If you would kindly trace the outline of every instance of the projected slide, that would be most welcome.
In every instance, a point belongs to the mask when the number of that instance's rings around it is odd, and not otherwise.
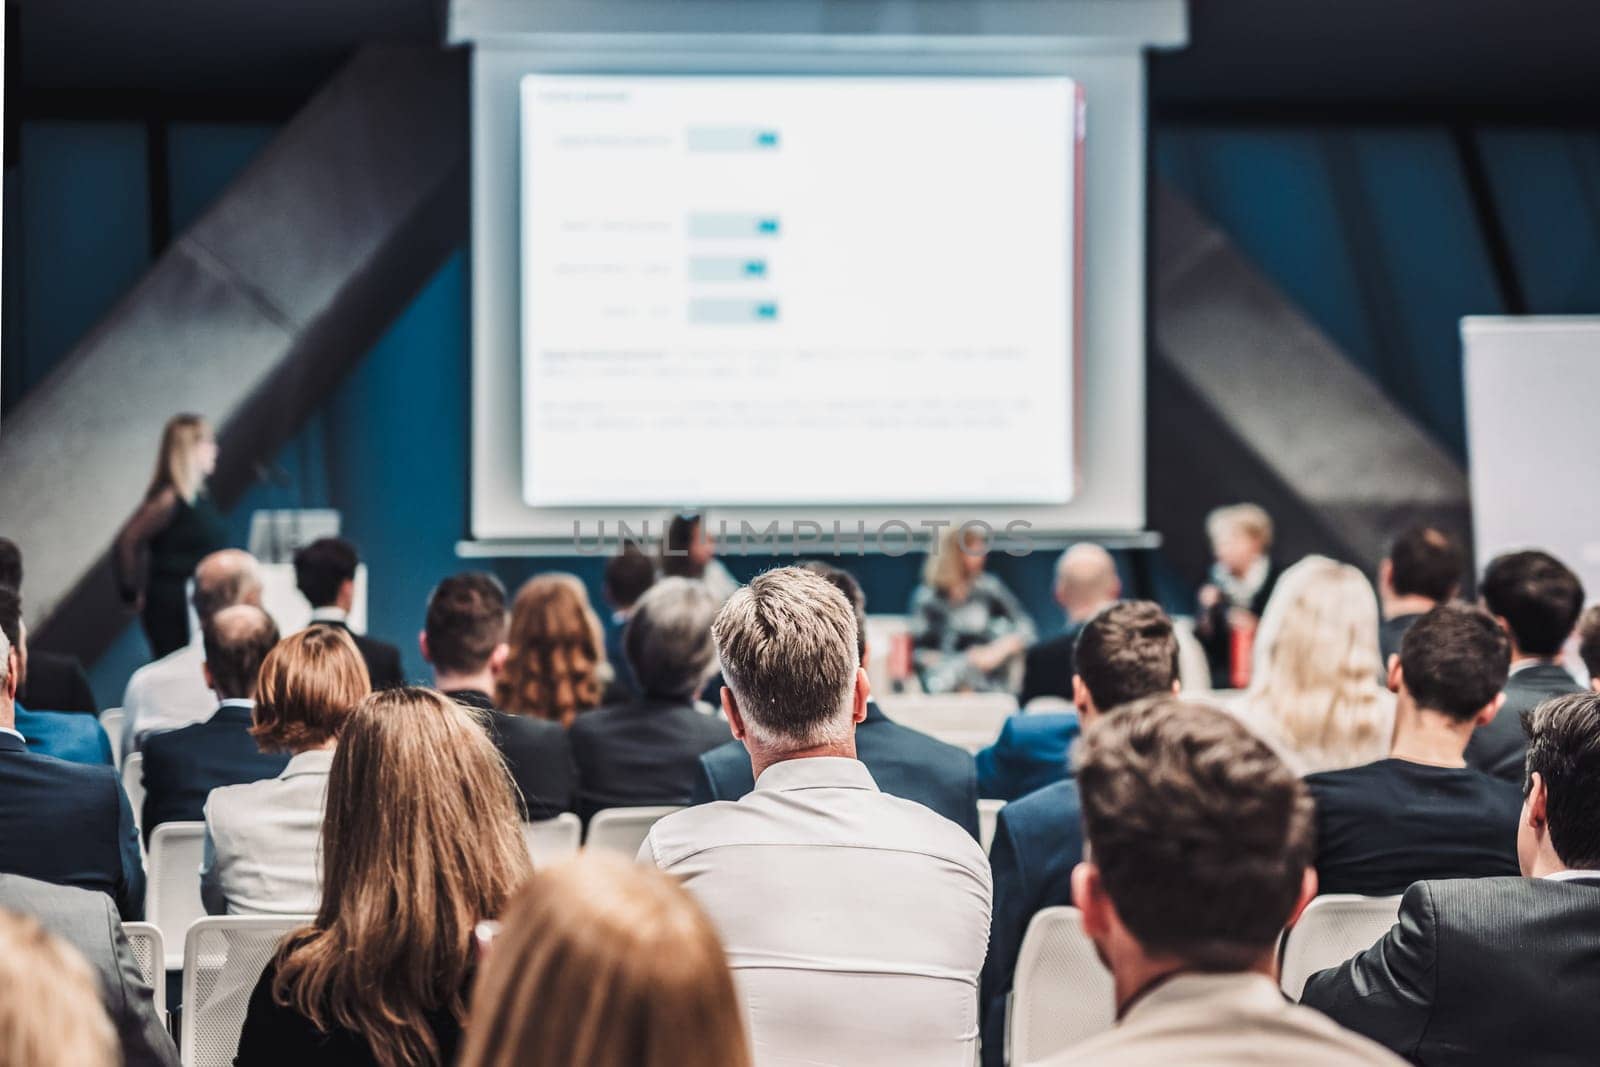
[[[522,286],[523,496],[530,506],[1066,503],[1073,495],[1075,164],[1080,131],[1077,91],[1066,78],[920,78],[624,77],[529,75],[522,80]]]

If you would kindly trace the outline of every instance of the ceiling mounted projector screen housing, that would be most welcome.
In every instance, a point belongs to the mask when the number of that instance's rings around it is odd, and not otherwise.
[[[1068,77],[934,77],[594,76],[530,73],[521,79],[522,496],[530,509],[732,506],[1066,505],[1075,491],[1079,91]]]

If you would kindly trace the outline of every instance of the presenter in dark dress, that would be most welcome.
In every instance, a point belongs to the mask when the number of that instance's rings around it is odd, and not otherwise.
[[[159,659],[189,643],[185,586],[201,558],[227,546],[226,532],[221,516],[207,494],[205,484],[215,468],[219,448],[210,425],[199,415],[179,414],[166,423],[154,475],[141,504],[117,535],[113,558],[119,589],[126,603],[137,608],[154,658]]]

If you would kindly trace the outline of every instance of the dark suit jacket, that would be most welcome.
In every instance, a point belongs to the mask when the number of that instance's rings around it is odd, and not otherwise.
[[[1195,636],[1206,653],[1213,687],[1217,689],[1231,688],[1232,627],[1228,620],[1228,608],[1226,604],[1220,604],[1212,608],[1200,611],[1196,616]],[[1270,560],[1266,579],[1246,608],[1259,619],[1274,589],[1281,572],[1276,562]]]
[[[318,619],[314,624],[341,628],[351,636],[367,667],[373,690],[396,688],[405,685],[404,671],[399,650],[395,645],[355,632],[345,623],[329,619]]]
[[[1076,712],[1043,712],[1012,715],[1005,722],[997,740],[976,755],[979,795],[986,798],[1016,800],[1049,784],[1069,777],[1068,754],[1081,729]]]
[[[1517,671],[1508,678],[1504,689],[1505,701],[1494,719],[1474,732],[1465,754],[1469,765],[1494,775],[1520,784],[1524,777],[1527,737],[1522,720],[1523,714],[1549,698],[1579,691],[1583,688],[1561,666],[1554,664],[1537,664]]]
[[[868,703],[867,717],[856,729],[856,752],[883,793],[920,803],[978,837],[977,783],[973,758],[961,749],[889,720],[873,701]],[[739,800],[755,788],[749,754],[741,742],[731,741],[700,756],[691,804]]]
[[[633,701],[581,713],[568,730],[579,777],[578,812],[586,823],[596,811],[614,807],[666,805],[690,804],[701,754],[733,739],[727,723],[720,718],[705,714],[689,704],[645,698]]]
[[[1054,696],[1071,701],[1074,669],[1074,646],[1082,625],[1071,625],[1062,635],[1038,642],[1029,648],[1025,655],[1025,667],[1021,693],[1018,698],[1019,707],[1025,707],[1029,701],[1038,696]]]
[[[490,737],[502,755],[521,795],[524,817],[536,821],[552,818],[576,807],[577,777],[567,733],[559,724],[529,717],[513,715],[497,710],[488,695],[474,690],[453,690],[444,694],[479,714]]]
[[[143,780],[146,791],[141,824],[147,842],[154,829],[163,822],[203,820],[205,801],[213,788],[277,777],[288,763],[288,754],[262,754],[248,731],[251,724],[251,710],[237,705],[221,707],[209,719],[183,728],[151,735],[143,744]]]
[[[11,733],[0,733],[0,872],[106,893],[114,900],[122,918],[133,922],[143,915],[145,879],[132,810],[114,768],[71,763],[31,752]]]
[[[1034,914],[1046,907],[1071,904],[1071,872],[1084,854],[1078,785],[1070,778],[1047,786],[1001,808],[990,856],[993,879],[993,901],[989,946],[981,976],[980,1013],[983,1067],[999,1067],[1004,1061],[1006,1001],[1011,991],[1018,956],[1025,931]]]
[[[29,917],[79,951],[98,974],[103,1004],[116,1030],[125,1067],[175,1067],[179,1062],[176,1047],[154,1007],[151,985],[145,981],[124,935],[117,912],[105,895],[0,873],[0,907]]]
[[[98,708],[86,674],[76,657],[39,650],[30,650],[25,684],[18,690],[17,701],[37,710],[48,711],[98,713]]]
[[[1515,1064],[1561,1067],[1595,1064],[1600,1044],[1600,1013],[1593,1007],[1600,999],[1600,881],[1558,881],[1511,877],[1420,882],[1405,892],[1396,926],[1376,945],[1338,967],[1311,976],[1301,1002],[1322,1011],[1339,1024],[1375,1040],[1417,1064],[1494,1067]]]
[[[71,762],[112,767],[114,760],[109,738],[95,717],[79,713],[30,710],[17,701],[15,708],[16,729],[24,735],[30,750]]]
[[[1380,651],[1385,672],[1391,656],[1398,654],[1400,646],[1406,632],[1422,617],[1421,613],[1398,616],[1381,621],[1379,631]]]

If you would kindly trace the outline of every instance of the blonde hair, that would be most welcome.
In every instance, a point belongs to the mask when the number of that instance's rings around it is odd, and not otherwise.
[[[1263,508],[1250,502],[1215,508],[1206,517],[1206,529],[1208,537],[1213,543],[1220,540],[1227,530],[1234,529],[1256,540],[1264,551],[1270,549],[1274,538],[1274,528],[1271,518]]]
[[[473,1010],[465,1036],[460,1067],[674,1067],[695,1062],[724,1067],[750,1067],[742,1010],[723,949],[711,924],[689,893],[668,875],[614,856],[584,852],[579,857],[535,874],[512,903],[473,990]]]
[[[1384,756],[1392,736],[1393,698],[1380,683],[1379,611],[1375,593],[1360,569],[1320,556],[1309,556],[1286,570],[1273,591],[1256,633],[1251,684],[1243,702],[1248,716],[1285,748],[1304,773],[1358,765]]]
[[[353,708],[372,691],[367,668],[351,636],[340,627],[314,625],[279,641],[264,658],[257,676],[251,733],[262,751],[297,752],[323,744],[337,734]]]
[[[208,422],[200,415],[186,413],[173,416],[164,426],[156,467],[146,493],[147,500],[170,486],[186,502],[193,503],[203,485],[204,475],[200,470],[195,454],[199,444],[213,435]]]
[[[515,889],[531,872],[512,782],[502,760],[479,722],[466,710],[431,689],[401,688],[377,692],[364,699],[345,722],[330,771],[322,836],[323,899],[314,924],[287,937],[276,958],[275,1001],[298,1012],[323,1032],[340,1027],[361,1035],[382,1067],[440,1065],[441,1051],[426,1016],[444,1011],[465,1018],[464,990],[473,959],[473,930],[478,922],[499,915]]]
[[[982,531],[982,526],[974,524],[970,526],[952,525],[941,535],[937,548],[929,553],[924,568],[923,582],[941,595],[947,595],[955,588],[969,581],[963,560],[967,552],[965,544],[968,535]]]
[[[580,712],[597,707],[610,674],[605,658],[603,633],[581,581],[569,574],[557,573],[534,577],[522,586],[514,601],[508,639],[510,654],[497,691],[497,702],[503,711],[570,724]]]
[[[74,948],[44,929],[35,920],[0,909],[0,1065],[7,1067],[111,1067],[121,1063],[116,1034],[102,1003],[99,983],[87,962]]]

